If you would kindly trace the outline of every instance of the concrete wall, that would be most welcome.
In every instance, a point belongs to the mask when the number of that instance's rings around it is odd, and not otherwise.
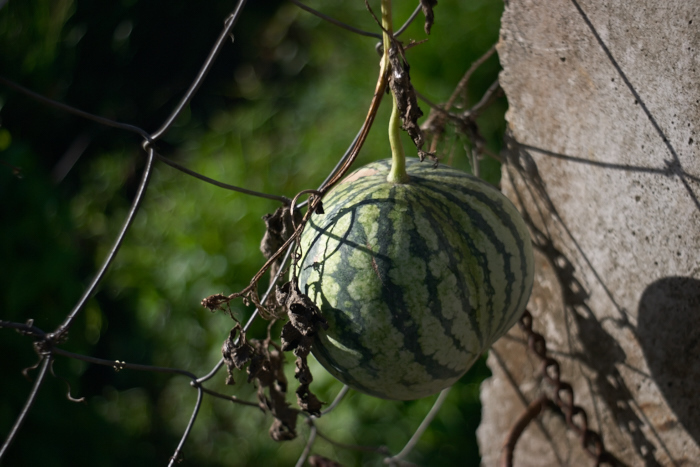
[[[500,78],[511,105],[507,117],[512,134],[503,184],[504,191],[521,207],[533,229],[538,271],[531,305],[535,330],[545,335],[551,354],[562,364],[562,378],[573,384],[577,404],[586,408],[590,427],[600,432],[607,448],[626,465],[700,465],[700,91],[700,1],[509,0],[504,14],[498,51],[504,70]],[[483,420],[478,433],[484,465],[496,465],[506,433],[529,401],[547,388],[540,377],[538,360],[525,350],[524,333],[516,328],[494,346],[488,360],[494,376],[482,386]],[[593,465],[559,414],[548,412],[526,430],[515,451],[515,465]]]

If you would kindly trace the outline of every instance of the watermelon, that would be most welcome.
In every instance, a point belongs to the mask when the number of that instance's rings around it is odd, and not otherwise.
[[[512,203],[493,186],[464,172],[442,165],[437,166],[408,157],[406,164],[409,182],[397,184],[386,182],[392,160],[382,160],[367,165],[348,176],[323,199],[324,214],[313,214],[300,239],[302,256],[296,268],[300,288],[318,307],[329,324],[328,330],[319,330],[312,345],[312,354],[336,378],[356,390],[385,399],[412,400],[433,394],[451,385],[461,377],[489,346],[517,322],[527,304],[533,284],[533,251],[527,227]]]

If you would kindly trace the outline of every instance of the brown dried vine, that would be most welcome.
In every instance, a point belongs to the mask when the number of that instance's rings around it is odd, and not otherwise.
[[[474,151],[472,164],[478,175],[478,160],[484,152],[500,161],[497,154],[491,153],[485,146],[486,141],[481,132],[476,120],[482,111],[492,103],[502,92],[498,79],[492,84],[478,103],[460,112],[454,112],[452,108],[461,109],[466,108],[466,94],[469,80],[477,69],[496,52],[495,44],[470,66],[458,83],[450,97],[443,105],[431,104],[431,110],[428,117],[421,126],[425,134],[429,136],[431,140],[429,152],[433,153],[437,151],[438,144],[443,140],[448,126],[452,125],[455,129],[456,133],[464,135],[474,145]]]

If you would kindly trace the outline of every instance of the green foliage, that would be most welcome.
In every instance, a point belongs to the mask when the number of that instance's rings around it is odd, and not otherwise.
[[[353,139],[366,114],[379,70],[374,40],[345,32],[285,2],[250,2],[235,31],[235,43],[226,45],[208,79],[158,150],[190,169],[221,181],[250,189],[292,197],[300,190],[318,186]],[[258,247],[265,228],[261,216],[274,210],[279,203],[221,190],[157,162],[143,206],[104,282],[74,325],[64,349],[101,358],[180,368],[204,375],[221,358],[220,347],[233,323],[225,314],[211,314],[198,304],[207,295],[240,291],[265,261]],[[49,332],[66,317],[109,250],[133,197],[145,161],[138,137],[62,113],[0,86],[0,195],[1,319],[22,322],[32,318],[39,327]],[[152,131],[162,123],[193,78],[219,32],[232,2],[175,2],[10,0],[0,11],[0,69],[3,75],[62,102]],[[106,368],[58,357],[55,372],[71,382],[73,396],[86,398],[87,405],[67,402],[63,381],[49,377],[11,451],[6,465],[163,465],[171,456],[197,399],[186,378]],[[484,0],[467,2],[443,1],[436,9],[436,23],[428,41],[407,52],[415,88],[434,102],[445,102],[469,64],[496,42],[502,3]],[[184,451],[187,465],[290,465],[297,460],[309,432],[300,419],[298,440],[275,444],[266,433],[273,419],[258,410],[207,397]],[[387,446],[396,454],[415,430],[434,399],[404,403],[384,401],[352,392],[333,414],[317,422],[322,432],[344,443]],[[479,420],[478,385],[488,372],[482,362],[454,387],[445,406],[408,460],[427,465],[450,465],[478,458],[474,432]],[[29,339],[5,329],[0,330],[0,371],[5,382],[0,389],[0,433],[7,434],[31,387],[19,372],[36,360]],[[362,2],[316,1],[308,3],[327,14],[364,29],[379,31]],[[356,166],[389,156],[387,98]],[[380,456],[335,447],[320,439],[313,450],[348,465],[381,464]],[[499,100],[479,122],[492,151],[499,150],[505,102]],[[493,56],[472,79],[467,98],[474,104],[496,77],[498,62]],[[341,385],[314,362],[312,388],[323,401],[331,402]],[[223,385],[224,375],[217,375],[207,387],[253,401],[256,392],[240,373],[233,388]],[[462,137],[453,135],[442,148],[458,168],[469,168]],[[403,40],[426,38],[419,20],[404,33]],[[395,21],[408,17],[413,8],[405,2],[395,2]],[[253,310],[239,302],[232,307],[238,319],[246,319]],[[481,169],[497,182],[497,165],[485,161]],[[263,337],[267,323],[257,323],[250,335]],[[290,393],[297,386],[290,369]],[[411,155],[411,142],[405,137],[404,146]],[[11,168],[21,167],[21,179]]]

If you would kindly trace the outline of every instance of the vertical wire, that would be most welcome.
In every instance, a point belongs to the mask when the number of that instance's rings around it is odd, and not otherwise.
[[[308,457],[316,439],[317,430],[316,426],[312,423],[310,429],[309,438],[302,453],[296,463],[294,467],[303,467],[304,463]]]
[[[52,335],[59,335],[66,331],[70,326],[77,315],[83,308],[101,281],[108,268],[114,259],[121,246],[123,240],[139,209],[149,182],[155,156],[155,152],[152,147],[148,147],[148,157],[139,186],[138,190],[126,219],[110,251],[104,261],[100,269],[75,306],[63,322]]]
[[[26,418],[30,410],[33,405],[39,389],[45,378],[47,371],[53,357],[47,354],[43,359],[38,375],[27,400],[5,441],[0,449],[0,461],[2,460]]]
[[[401,452],[391,458],[385,459],[385,463],[390,463],[401,460],[410,453],[424,433],[440,409],[447,397],[452,387],[447,388],[442,390],[432,407],[409,441],[402,450]]]
[[[219,36],[215,45],[211,50],[195,79],[175,109],[169,116],[159,129],[152,133],[151,137],[155,140],[161,137],[170,127],[193,97],[198,90],[214,63],[223,46],[225,40],[230,36],[231,32],[242,12],[247,0],[239,0],[234,12],[229,16],[225,22],[225,27]]]
[[[181,459],[179,457],[182,451],[184,444],[190,433],[195,421],[202,403],[203,395],[203,391],[201,387],[197,387],[198,391],[198,395],[195,407],[181,439],[175,451],[168,464],[168,467],[172,467],[175,463],[179,463]]]

